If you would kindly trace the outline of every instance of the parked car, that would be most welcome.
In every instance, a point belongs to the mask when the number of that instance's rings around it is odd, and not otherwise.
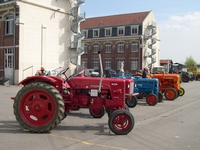
[[[86,76],[94,77],[98,77],[99,76],[99,72],[95,71],[95,69],[86,69]]]
[[[103,76],[106,77],[117,77],[117,74],[115,70],[111,69],[105,69],[103,72]],[[95,72],[99,72],[99,77],[101,74],[101,73],[99,69],[94,69]]]
[[[104,72],[104,76],[107,77],[117,77],[117,74],[115,70],[109,69],[105,69]]]

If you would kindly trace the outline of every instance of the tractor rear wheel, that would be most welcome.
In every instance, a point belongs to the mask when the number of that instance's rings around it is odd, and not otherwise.
[[[186,75],[182,77],[182,81],[185,82],[189,82],[190,80],[189,76]]]
[[[146,103],[151,106],[155,106],[157,104],[158,100],[158,99],[157,95],[153,94],[154,93],[149,93],[146,97]]]
[[[105,112],[105,108],[103,107],[100,109],[95,109],[89,108],[89,112],[92,117],[93,115],[93,118],[102,118],[104,116]]]
[[[126,104],[127,106],[132,108],[136,106],[137,104],[137,97],[135,96],[130,97],[132,98],[126,98]]]
[[[185,94],[185,90],[181,87],[179,91],[179,96],[183,96]]]
[[[169,100],[175,100],[177,97],[177,91],[173,88],[169,88],[167,89],[166,89],[164,94],[166,99]]]
[[[125,135],[127,134],[133,129],[134,125],[135,121],[134,123],[134,118],[132,114],[129,111],[125,110],[117,110],[115,111],[111,114],[110,115],[108,122],[109,127],[112,132],[118,135]]]
[[[23,87],[17,94],[13,105],[14,113],[15,116],[20,125],[24,126],[23,127],[31,132],[42,133],[48,132],[57,126],[63,118],[64,116],[64,112],[65,112],[63,99],[61,95],[55,87],[46,83],[40,82],[33,82]]]

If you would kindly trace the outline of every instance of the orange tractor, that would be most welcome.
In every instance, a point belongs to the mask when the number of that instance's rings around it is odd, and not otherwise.
[[[177,74],[167,74],[164,73],[160,74],[151,74],[152,79],[153,78],[157,78],[159,81],[159,89],[162,94],[164,94],[165,98],[168,100],[174,100],[179,96],[183,96],[185,94],[185,90],[180,86],[180,76]]]

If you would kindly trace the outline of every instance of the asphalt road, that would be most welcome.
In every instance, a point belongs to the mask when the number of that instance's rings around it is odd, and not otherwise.
[[[13,100],[10,99],[11,96],[15,96],[20,87],[16,86],[0,86],[0,150],[134,150],[199,150],[200,148],[200,97],[200,81],[194,81],[187,83],[182,83],[181,85],[185,90],[186,93],[182,96],[173,101],[164,100],[164,103],[159,103],[155,106],[150,106],[146,105],[145,99],[139,100],[138,105],[134,108],[129,109],[135,118],[135,125],[132,131],[127,135],[115,135],[109,130],[108,123],[108,118],[107,113],[102,119],[95,119],[90,116],[88,109],[81,109],[78,111],[74,111],[54,129],[50,133],[42,134],[36,134],[23,130],[16,120],[13,114]]]

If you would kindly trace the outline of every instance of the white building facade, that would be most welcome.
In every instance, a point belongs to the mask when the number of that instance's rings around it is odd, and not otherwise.
[[[47,69],[54,69],[59,67],[63,67],[66,60],[70,59],[72,54],[76,53],[76,47],[71,48],[71,40],[75,33],[71,29],[74,24],[73,20],[75,14],[80,12],[80,5],[85,1],[77,0],[18,0],[14,1],[8,1],[0,3],[0,8],[1,16],[5,16],[1,18],[1,23],[5,25],[6,19],[6,13],[13,16],[14,31],[10,35],[19,40],[11,40],[11,42],[6,44],[5,43],[0,43],[0,52],[1,50],[3,55],[5,50],[9,46],[13,51],[13,58],[11,61],[13,64],[10,71],[10,76],[9,76],[11,84],[16,84],[27,77],[35,74],[37,70],[43,67]],[[4,78],[6,78],[6,69],[5,65],[2,65],[1,69],[4,74]],[[75,23],[79,24],[79,20]]]

